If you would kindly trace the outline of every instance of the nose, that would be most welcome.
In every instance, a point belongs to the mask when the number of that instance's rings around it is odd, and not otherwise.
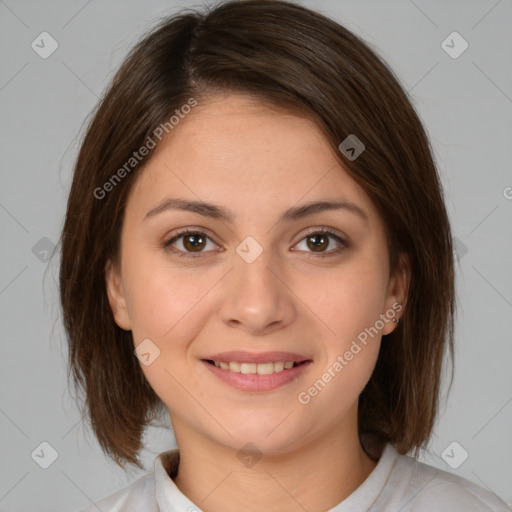
[[[269,251],[264,251],[250,264],[237,254],[234,258],[233,268],[223,281],[222,300],[220,311],[221,320],[230,327],[236,327],[244,330],[253,335],[266,335],[283,328],[290,324],[297,313],[297,307],[294,296],[283,268],[274,261]]]

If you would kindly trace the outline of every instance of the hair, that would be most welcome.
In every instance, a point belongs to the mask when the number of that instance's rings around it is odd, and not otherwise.
[[[132,334],[116,325],[106,294],[105,266],[118,260],[125,204],[134,181],[151,155],[127,169],[126,164],[171,114],[194,98],[197,103],[219,93],[243,93],[270,106],[293,111],[314,121],[337,154],[341,164],[373,201],[385,224],[391,272],[399,269],[405,255],[410,266],[411,275],[403,317],[392,333],[384,337],[374,372],[359,398],[358,426],[363,449],[376,460],[388,441],[402,454],[425,448],[435,424],[446,348],[450,351],[453,378],[453,342],[455,298],[452,238],[440,181],[427,136],[410,98],[391,69],[368,44],[335,21],[299,5],[281,0],[236,0],[197,10],[186,10],[162,20],[133,47],[108,86],[91,117],[77,157],[61,238],[60,297],[69,348],[69,374],[76,390],[83,393],[83,407],[103,451],[122,467],[127,463],[142,467],[139,458],[144,430],[166,407],[150,386],[134,353]],[[365,151],[351,161],[337,147],[352,133],[365,144]]]

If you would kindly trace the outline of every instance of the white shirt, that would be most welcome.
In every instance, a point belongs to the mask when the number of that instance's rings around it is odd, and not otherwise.
[[[417,461],[409,456],[399,455],[391,444],[387,444],[376,467],[364,482],[348,497],[327,512],[499,512],[510,512],[512,509],[491,492],[461,477]],[[178,488],[169,475],[175,476],[179,460],[179,450],[175,449],[161,453],[154,461],[154,471],[141,477],[122,490],[82,510],[81,512],[97,512],[98,508],[103,512],[201,512],[200,507],[188,499]]]

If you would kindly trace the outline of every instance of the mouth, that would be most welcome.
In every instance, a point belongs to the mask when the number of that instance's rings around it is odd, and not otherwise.
[[[252,374],[263,375],[268,375],[285,371],[304,364],[308,362],[308,359],[300,362],[292,361],[272,361],[260,363],[251,363],[235,361],[225,361],[203,360],[207,363],[223,370],[236,373],[240,373],[248,375]]]
[[[217,378],[230,386],[242,391],[257,392],[274,390],[286,384],[297,381],[309,365],[313,363],[312,359],[307,358],[301,355],[287,352],[277,352],[253,353],[242,351],[232,351],[219,354],[213,354],[201,359],[206,368]]]

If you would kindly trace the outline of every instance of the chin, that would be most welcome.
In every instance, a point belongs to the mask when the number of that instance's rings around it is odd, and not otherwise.
[[[261,421],[253,419],[244,425],[241,421],[232,424],[224,423],[226,428],[232,436],[223,435],[222,443],[236,450],[243,450],[246,445],[253,445],[259,452],[271,455],[279,455],[287,453],[295,447],[299,447],[305,441],[306,431],[304,425],[294,430],[294,425],[287,420],[283,421],[286,415],[282,415],[273,422],[265,421]]]

